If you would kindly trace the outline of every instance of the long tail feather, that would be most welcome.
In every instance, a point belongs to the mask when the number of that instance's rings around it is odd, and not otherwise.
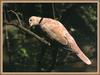
[[[76,43],[74,39],[73,39],[70,35],[71,39],[69,39],[69,45],[72,49],[72,51],[76,53],[76,54],[82,61],[88,65],[92,64],[91,63],[91,61],[89,59],[82,51]]]
[[[91,62],[85,54],[81,51],[76,55],[82,60],[82,61],[88,65],[91,65]]]

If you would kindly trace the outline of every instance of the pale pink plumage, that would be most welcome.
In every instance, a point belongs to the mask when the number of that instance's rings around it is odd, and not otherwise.
[[[39,22],[41,18],[40,17],[32,16],[31,18],[30,16],[29,22],[30,26],[37,25],[40,25],[43,30],[48,33],[49,36],[53,39],[54,39],[64,45],[69,45],[70,47],[73,51],[74,52],[75,52],[78,57],[84,62],[89,65],[91,64],[91,62],[81,50],[76,43],[73,37],[72,37],[64,26],[63,24],[62,24],[58,21],[53,19],[47,18],[43,18],[43,19],[40,24],[39,23]]]

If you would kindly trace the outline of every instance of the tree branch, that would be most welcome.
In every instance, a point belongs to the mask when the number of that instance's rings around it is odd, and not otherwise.
[[[19,28],[24,31],[33,36],[42,42],[49,46],[51,45],[49,42],[42,38],[38,36],[38,35],[24,27],[23,28],[23,24],[22,24],[20,19],[17,13],[12,10],[11,10],[7,12],[11,12],[15,14],[17,18],[19,25],[18,24],[14,25],[16,24],[9,24],[9,23],[6,25],[13,25]]]
[[[33,32],[24,27],[20,25],[10,24],[9,23],[5,25],[13,25],[17,27],[18,28],[19,28],[24,31],[31,35],[40,41],[44,43],[49,46],[51,45],[49,42],[39,36]]]

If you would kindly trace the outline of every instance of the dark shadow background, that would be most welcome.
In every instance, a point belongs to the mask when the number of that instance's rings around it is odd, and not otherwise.
[[[4,3],[3,6],[3,35],[3,58],[3,71],[6,72],[50,72],[50,71],[57,72],[95,72],[97,71],[96,67],[97,69],[97,4],[95,3],[51,3]],[[17,22],[16,16],[13,14],[7,12],[10,10],[16,11],[19,15],[23,24],[24,27],[28,28],[28,19],[33,15],[38,16],[51,18],[59,20],[68,30],[70,33],[74,38],[79,46],[85,54],[89,57],[92,62],[92,65],[89,65],[89,66],[85,64],[71,52],[67,50],[69,49],[68,47],[66,51],[59,43],[58,43],[49,39],[49,41],[50,42],[52,43],[52,47],[49,47],[42,43],[40,41],[21,30],[11,25],[6,25],[5,23],[7,22],[16,24]],[[34,30],[32,29],[35,33],[45,38],[45,37],[41,32],[39,28],[35,28]],[[53,12],[53,8],[54,8],[56,17],[54,18]],[[47,40],[48,40],[48,38],[46,38]]]

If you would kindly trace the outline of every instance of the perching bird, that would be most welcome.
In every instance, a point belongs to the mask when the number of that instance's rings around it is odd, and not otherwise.
[[[81,50],[77,44],[74,39],[69,33],[67,29],[65,28],[63,24],[56,20],[49,18],[43,18],[35,16],[31,16],[29,19],[29,23],[30,27],[38,25],[40,25],[40,26],[43,30],[44,31],[49,35],[51,39],[53,39],[57,41],[63,45],[68,46],[72,49],[72,51],[76,53],[76,54],[82,61],[88,65],[92,64],[91,63],[91,62],[88,58]]]

